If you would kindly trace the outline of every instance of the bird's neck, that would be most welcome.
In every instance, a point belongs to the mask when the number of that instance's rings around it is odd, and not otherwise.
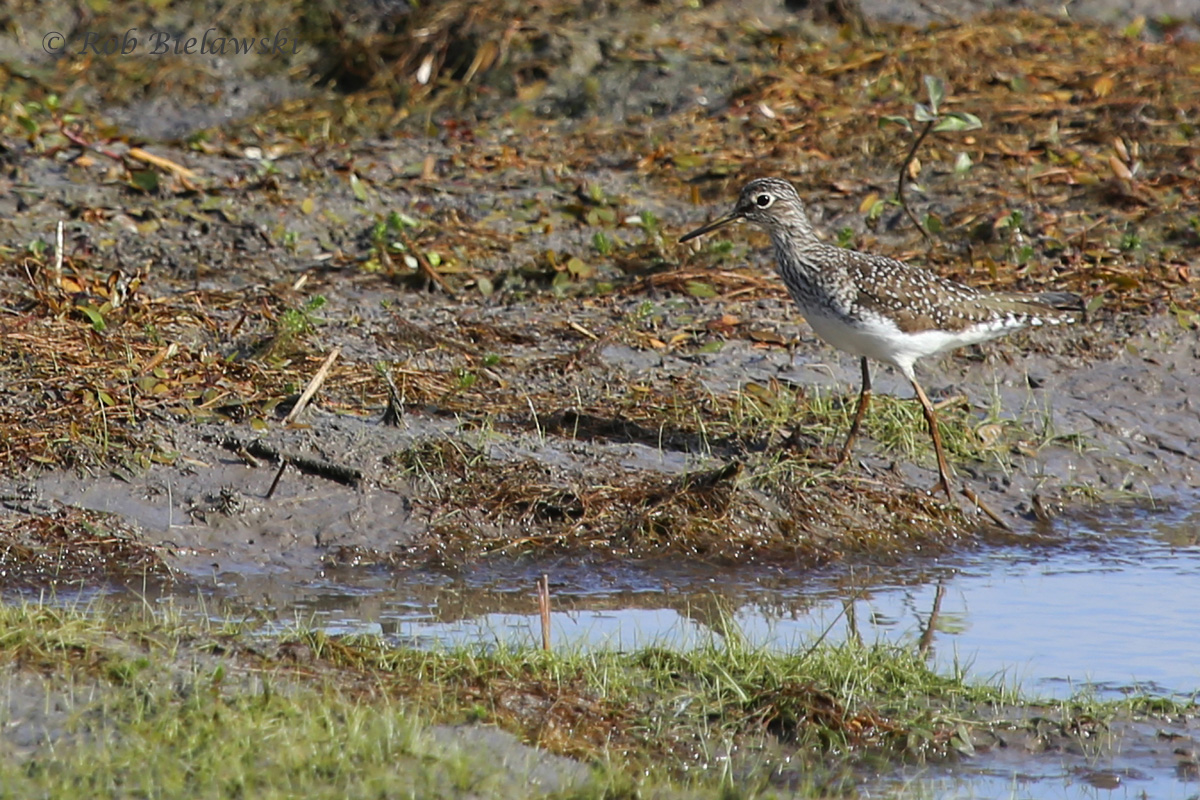
[[[845,252],[840,248],[820,242],[811,227],[790,227],[772,231],[771,236],[775,250],[777,270],[793,298],[806,313],[818,313],[824,315],[848,315],[857,292],[845,267]]]
[[[770,231],[770,235],[774,249],[777,263],[782,269],[785,264],[790,266],[791,270],[800,271],[807,280],[816,281],[819,276],[812,266],[814,261],[804,256],[823,246],[810,225],[804,224],[777,228]]]
[[[801,251],[822,244],[806,217],[799,220],[792,220],[791,224],[772,228],[769,233],[776,250],[781,253],[786,249]]]

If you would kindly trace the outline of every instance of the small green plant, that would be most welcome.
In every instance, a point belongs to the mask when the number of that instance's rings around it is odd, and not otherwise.
[[[996,229],[1010,229],[1015,235],[1020,235],[1024,220],[1023,214],[1020,210],[1014,209],[996,225]]]
[[[613,252],[614,246],[614,242],[612,238],[602,231],[597,231],[592,238],[592,244],[594,249],[602,256],[607,257]]]
[[[411,229],[418,227],[416,220],[401,212],[393,211],[384,219],[376,223],[371,229],[371,239],[378,246],[384,246],[389,244],[389,240],[392,235],[406,228]],[[403,250],[402,246],[398,246],[392,241],[391,246],[398,250]]]
[[[376,255],[367,262],[367,271],[376,271],[382,268],[390,272],[393,264],[392,254],[398,254],[407,269],[415,271],[422,268],[417,253],[411,252],[411,242],[406,231],[421,227],[417,220],[401,212],[394,211],[371,227],[370,236]],[[435,270],[444,262],[442,257],[437,251],[425,250],[423,254],[429,266],[428,274],[436,275]]]
[[[478,380],[478,376],[476,374],[460,368],[457,372],[458,385],[457,387],[459,391],[464,391],[468,390],[475,385]]]
[[[1143,245],[1140,236],[1135,232],[1127,232],[1121,237],[1120,248],[1122,251],[1129,252],[1140,250]]]
[[[837,234],[837,243],[839,247],[848,248],[853,245],[855,238],[855,234],[852,228],[847,226],[840,229]]]
[[[1035,250],[1025,240],[1023,227],[1024,223],[1024,214],[1019,210],[1015,209],[995,224],[996,231],[1008,230],[1013,243],[1008,247],[1008,254],[1019,266],[1023,266],[1033,258]]]
[[[653,238],[660,233],[661,226],[661,222],[657,216],[652,212],[648,211],[644,211],[639,214],[640,224],[647,237]]]
[[[322,324],[324,320],[315,316],[315,312],[322,308],[328,301],[321,295],[315,295],[307,300],[302,306],[286,310],[280,315],[277,325],[277,339],[289,341],[313,331],[317,325]]]
[[[923,80],[929,103],[914,103],[913,121],[923,125],[913,142],[901,166],[897,187],[897,200],[926,240],[930,239],[930,233],[908,206],[904,193],[904,188],[910,176],[910,166],[914,161],[918,149],[929,133],[962,132],[981,128],[982,124],[978,117],[964,111],[941,112],[940,107],[946,96],[945,83],[937,76],[926,75]],[[915,130],[911,121],[903,116],[889,115],[881,118],[880,125],[895,124],[905,128],[910,134]],[[955,169],[963,163],[961,155]],[[968,156],[965,169],[969,169],[970,161]]]

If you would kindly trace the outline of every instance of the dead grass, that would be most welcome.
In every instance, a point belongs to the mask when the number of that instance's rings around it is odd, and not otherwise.
[[[5,588],[46,587],[61,585],[135,579],[160,581],[172,578],[172,571],[160,548],[149,545],[136,530],[113,515],[71,507],[63,507],[51,512],[31,514],[13,511],[0,513],[0,574]]]
[[[495,463],[471,446],[443,440],[425,442],[392,457],[397,479],[411,480],[421,495],[420,503],[430,520],[423,542],[393,555],[393,559],[432,559],[449,561],[495,553],[571,550],[637,557],[680,555],[719,562],[766,560],[816,564],[853,554],[891,558],[919,544],[925,550],[967,541],[975,528],[958,511],[895,481],[831,475],[823,462],[796,458],[756,457],[745,464],[736,460],[704,471],[678,476],[606,469],[564,476],[531,459]],[[344,553],[337,560],[348,560],[354,554]]]

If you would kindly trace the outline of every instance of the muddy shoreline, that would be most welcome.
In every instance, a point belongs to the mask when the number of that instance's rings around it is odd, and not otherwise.
[[[674,536],[699,557],[731,558],[800,541],[814,564],[850,553],[901,553],[915,531],[941,529],[944,545],[972,537],[978,522],[951,518],[922,492],[932,481],[928,448],[902,419],[864,445],[850,471],[827,469],[858,379],[854,361],[817,341],[782,293],[761,236],[738,228],[723,243],[677,246],[678,233],[726,208],[743,175],[779,170],[801,185],[822,231],[858,246],[916,260],[975,284],[1071,288],[1094,300],[1091,320],[1068,331],[1034,332],[920,365],[923,382],[966,431],[956,471],[1025,533],[1073,507],[1116,502],[1171,503],[1197,485],[1200,432],[1195,404],[1195,234],[1178,230],[1193,208],[1190,190],[1167,173],[1175,140],[1117,122],[1118,148],[1077,137],[1071,147],[1087,164],[1059,188],[1060,167],[1006,217],[984,216],[976,195],[999,200],[1032,166],[996,161],[1027,127],[1033,154],[1043,111],[1016,123],[960,79],[962,98],[988,121],[976,139],[932,143],[918,205],[951,227],[926,249],[896,206],[863,212],[891,180],[896,148],[835,150],[843,109],[828,108],[829,131],[782,138],[769,131],[817,100],[771,71],[755,38],[707,40],[734,11],[720,3],[630,37],[631,22],[654,17],[642,6],[572,19],[550,40],[535,38],[475,84],[414,85],[411,105],[361,124],[388,126],[389,135],[314,142],[293,131],[307,117],[330,119],[331,85],[311,84],[261,115],[213,129],[207,115],[179,114],[190,139],[149,142],[133,120],[158,100],[122,101],[121,73],[26,110],[27,142],[9,135],[5,230],[6,351],[33,369],[12,373],[4,418],[13,426],[13,490],[34,486],[46,499],[114,512],[137,523],[181,565],[225,561],[318,568],[321,553],[385,554],[419,545],[485,552],[534,526],[534,546],[620,548],[630,534],[647,553]],[[758,31],[776,31],[800,48],[796,76],[841,75],[836,58],[859,70],[853,46],[769,3],[752,16]],[[1114,60],[1132,53],[1102,28],[1017,13],[963,25],[966,38],[1002,36],[1006,25],[1059,47],[1069,26]],[[277,468],[226,445],[251,442],[362,474],[353,489],[290,469],[274,496],[265,498]],[[341,356],[299,425],[280,424],[291,402],[334,348]],[[946,168],[956,147],[987,142],[969,179]],[[79,112],[89,92],[108,92],[113,129]],[[638,520],[616,523],[595,508],[606,503],[637,505]],[[530,52],[563,56],[562,68],[536,80]],[[748,543],[723,551],[703,538],[732,526]],[[1090,177],[1123,152],[1136,176]],[[450,442],[454,464],[428,467],[429,442]],[[879,88],[903,112],[896,71],[883,68]],[[761,164],[734,134],[777,142]],[[54,226],[64,221],[66,273],[55,272]],[[290,63],[295,76],[329,54],[316,45]],[[672,152],[660,137],[681,125],[696,141]],[[727,475],[697,502],[690,475]],[[877,391],[907,397],[903,381],[882,370]],[[265,72],[262,98],[281,64],[226,65]],[[383,425],[389,387],[392,380],[399,425]],[[371,17],[356,17],[357,34],[381,43]],[[1155,113],[1196,99],[1186,88]],[[1088,91],[1100,105],[1124,86]],[[525,479],[528,491],[482,492]],[[28,7],[25,31],[49,23]],[[27,430],[20,421],[31,409],[45,421]],[[794,460],[779,443],[801,441]]]
[[[559,611],[594,587],[655,573],[656,599],[717,631],[737,608],[701,585],[730,579],[729,566],[813,575],[821,568],[884,573],[894,564],[939,571],[938,556],[996,543],[1036,553],[1095,544],[1072,542],[1073,520],[1125,504],[1148,510],[1195,505],[1200,478],[1198,253],[1200,73],[1196,2],[1120,4],[865,3],[805,11],[777,2],[691,4],[671,11],[655,3],[274,3],[243,10],[205,2],[79,8],[63,2],[15,2],[0,26],[0,512],[6,594],[19,600],[123,584],[140,598],[217,597],[242,619],[277,622],[304,589],[357,582],[368,610],[408,575],[493,576],[505,582],[499,594],[412,581],[442,622],[499,612],[532,613],[520,587],[557,558]],[[876,404],[852,465],[831,468],[857,393],[858,363],[815,339],[773,275],[765,236],[740,226],[693,247],[677,236],[727,209],[743,181],[766,173],[794,181],[828,240],[906,259],[970,284],[1007,291],[1074,290],[1089,299],[1088,321],[1068,329],[1030,332],[920,364],[917,371],[944,418],[955,471],[1016,529],[1005,535],[927,494],[936,474],[923,423],[902,377],[876,369]],[[1040,765],[1039,779],[1099,789],[1138,785],[1145,773],[1195,783],[1195,717],[1152,700],[1101,724],[1082,711],[999,705],[961,709],[972,729],[940,727],[930,746],[967,757],[945,774],[975,782]],[[39,633],[11,651],[80,681],[69,691],[124,685],[158,657],[168,711],[184,675],[215,697],[225,669],[256,691],[261,674],[327,675],[368,714],[379,697],[361,703],[365,672],[350,646],[345,664],[318,654],[323,638],[232,645],[224,632],[179,632],[183,660],[201,640],[205,656],[185,666],[155,652],[164,624],[75,623],[31,609],[22,624]],[[513,706],[484,725],[435,726],[432,737],[511,765],[501,783],[571,786],[587,777],[574,731],[612,724],[588,688],[499,680],[486,668],[464,719]],[[76,44],[91,31],[165,31],[182,38],[216,27],[230,36],[292,35],[303,48],[240,58],[49,53],[38,43],[54,29]],[[946,79],[949,107],[979,115],[981,130],[930,137],[913,168],[908,200],[935,235],[926,243],[893,197],[909,135],[885,118],[913,115],[927,74]],[[62,687],[11,667],[4,744],[22,760],[63,734]],[[800,753],[761,719],[736,770],[747,786],[790,787],[845,766],[826,752]],[[332,365],[307,411],[286,417],[324,363]],[[793,680],[779,700],[839,701]],[[551,712],[566,714],[560,740],[541,739]],[[871,706],[838,712],[889,729]],[[709,744],[680,742],[681,771]],[[667,563],[684,565],[690,585],[673,587]],[[401,649],[367,653],[381,664]]]

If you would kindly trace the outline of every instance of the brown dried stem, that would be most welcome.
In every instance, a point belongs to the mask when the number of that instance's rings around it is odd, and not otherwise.
[[[910,208],[904,194],[909,172],[909,167],[915,157],[917,151],[923,141],[931,130],[934,124],[934,120],[929,120],[925,124],[911,146],[901,168],[897,188],[897,198],[907,215],[917,228],[927,242],[932,238],[924,226]]]

